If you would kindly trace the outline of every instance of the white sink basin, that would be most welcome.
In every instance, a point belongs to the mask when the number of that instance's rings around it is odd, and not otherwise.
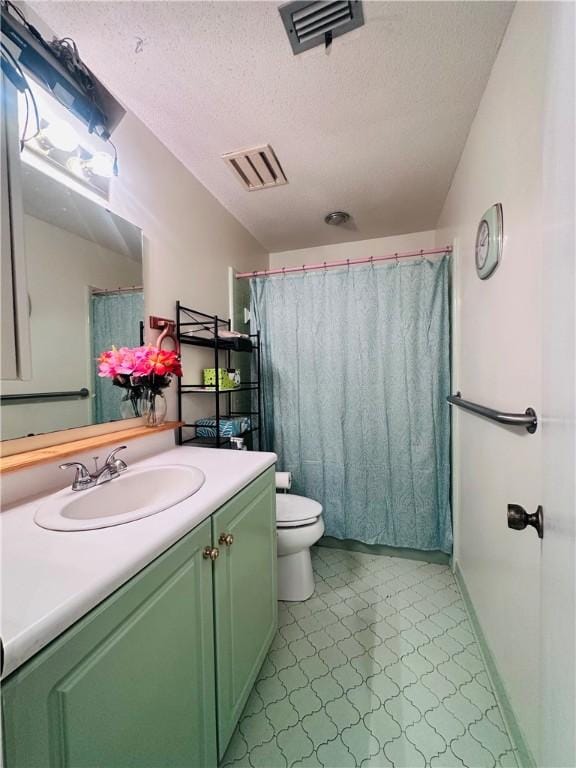
[[[197,492],[205,481],[205,474],[198,468],[182,465],[165,465],[129,469],[117,478],[86,490],[73,492],[68,488],[49,497],[39,507],[34,518],[37,525],[50,530],[63,531],[80,531],[120,525],[155,514],[175,505]]]

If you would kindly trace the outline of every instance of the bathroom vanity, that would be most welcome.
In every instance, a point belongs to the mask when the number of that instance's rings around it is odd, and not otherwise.
[[[276,631],[277,619],[274,454],[175,448],[134,465],[140,472],[148,466],[187,464],[203,470],[207,480],[196,494],[160,513],[126,524],[97,530],[68,532],[43,530],[33,522],[38,499],[5,511],[5,542],[3,634],[5,658],[2,698],[4,723],[4,767],[139,768],[216,766],[225,750]]]

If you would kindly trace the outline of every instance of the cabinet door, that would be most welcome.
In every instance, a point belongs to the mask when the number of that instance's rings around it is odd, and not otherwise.
[[[207,521],[174,546],[8,679],[3,689],[5,768],[193,768],[216,766],[212,576],[211,561],[203,559],[203,548],[211,543],[211,521]]]
[[[268,470],[216,513],[213,517],[213,544],[219,548],[220,554],[214,565],[214,582],[218,732],[219,757],[222,757],[277,629],[276,540],[275,489],[273,468]],[[221,536],[233,535],[233,542],[229,547],[221,541]]]

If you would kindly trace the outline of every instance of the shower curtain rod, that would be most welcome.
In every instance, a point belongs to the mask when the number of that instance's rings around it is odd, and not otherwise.
[[[105,295],[119,293],[139,292],[143,291],[143,286],[131,286],[127,287],[121,287],[109,289],[104,289],[92,288],[91,291],[92,295]]]
[[[383,261],[414,257],[448,253],[452,253],[452,246],[447,246],[440,248],[414,251],[410,252],[396,253],[383,256],[343,260],[319,263],[294,267],[284,267],[267,270],[238,273],[235,275],[236,279],[259,277],[266,277],[276,275],[281,275],[298,272],[302,272],[326,269],[336,267],[340,267],[378,262]]]

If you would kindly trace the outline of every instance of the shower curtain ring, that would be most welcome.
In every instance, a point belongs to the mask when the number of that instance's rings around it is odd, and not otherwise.
[[[395,255],[395,262],[398,267],[399,264],[399,256],[397,251],[394,255]]]
[[[372,256],[369,258],[371,269],[373,269],[374,263],[374,257]]]

